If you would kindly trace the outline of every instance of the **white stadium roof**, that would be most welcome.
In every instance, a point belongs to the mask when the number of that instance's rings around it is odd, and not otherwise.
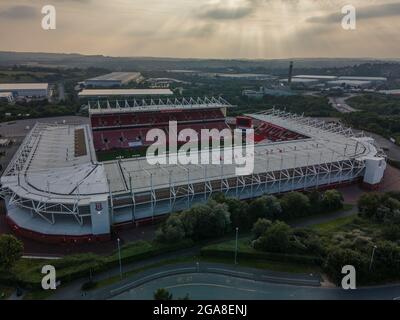
[[[120,96],[152,96],[159,95],[157,96],[173,95],[173,92],[169,89],[84,89],[78,94],[80,98],[91,97],[97,97]]]
[[[131,177],[132,187],[135,192],[144,192],[169,186],[171,182],[175,185],[187,183],[189,178],[192,183],[204,181],[205,171],[208,179],[228,179],[235,176],[236,164],[208,165],[150,165],[145,158],[109,161],[99,164],[96,160],[89,126],[37,124],[26,138],[1,178],[2,185],[25,198],[35,199],[39,201],[54,202],[88,204],[91,197],[108,194],[110,188],[113,195],[129,192],[129,177]],[[350,130],[337,125],[329,124],[308,118],[295,116],[275,111],[270,111],[265,114],[248,114],[253,118],[271,123],[305,135],[307,139],[261,144],[255,146],[254,174],[277,171],[348,160],[362,161],[366,158],[376,156],[379,152],[368,139],[356,138]],[[78,156],[74,155],[74,133],[76,129],[84,129],[86,155]]]
[[[194,98],[154,99],[146,100],[142,99],[107,101],[100,101],[100,100],[88,102],[89,114],[103,114],[118,113],[137,112],[162,111],[200,109],[221,108],[234,107],[223,98],[206,97],[204,98],[200,98],[192,99]]]

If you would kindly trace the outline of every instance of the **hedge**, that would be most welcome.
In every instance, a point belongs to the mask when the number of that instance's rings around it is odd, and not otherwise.
[[[285,254],[268,252],[256,251],[242,251],[238,250],[238,258],[246,259],[261,260],[268,260],[280,262],[296,263],[305,264],[311,264],[322,265],[323,260],[316,256],[303,255],[295,254]],[[209,248],[206,247],[201,249],[201,255],[203,256],[225,258],[230,258],[234,257],[235,251],[233,250],[225,250]]]
[[[118,253],[116,250],[112,255],[106,256],[102,256],[91,253],[67,256],[58,260],[45,260],[21,259],[13,269],[13,274],[7,273],[0,273],[0,282],[11,285],[18,285],[30,289],[40,289],[43,276],[41,272],[43,265],[49,264],[54,266],[56,270],[57,281],[61,281],[62,284],[81,278],[88,277],[91,271],[93,274],[104,271],[119,265],[119,260]],[[160,244],[156,242],[140,241],[125,245],[121,247],[121,259],[123,264],[139,261],[148,258],[161,254],[175,251],[193,246],[193,242],[189,240],[185,240],[175,244]]]

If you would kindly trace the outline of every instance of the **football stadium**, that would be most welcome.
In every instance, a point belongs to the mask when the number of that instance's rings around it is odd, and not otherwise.
[[[26,137],[1,178],[1,195],[5,200],[7,211],[7,220],[17,234],[46,242],[69,243],[102,241],[110,239],[112,228],[128,224],[135,225],[151,222],[172,212],[184,210],[197,203],[206,202],[215,192],[245,200],[267,194],[280,194],[296,190],[301,191],[332,188],[352,183],[361,183],[373,189],[379,186],[386,168],[386,158],[384,154],[371,138],[356,134],[350,129],[335,123],[330,123],[273,109],[237,117],[236,124],[228,124],[227,109],[235,107],[222,98],[173,98],[169,99],[142,100],[88,101],[90,125],[58,125],[38,122]],[[197,131],[204,129],[254,130],[254,170],[249,175],[236,175],[236,164],[180,164],[150,165],[145,155],[146,148],[153,142],[147,140],[147,134],[151,128],[157,128],[169,135],[169,121],[177,122],[177,132],[187,128]]]

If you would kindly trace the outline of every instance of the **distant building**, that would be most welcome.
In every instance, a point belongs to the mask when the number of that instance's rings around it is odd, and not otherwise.
[[[373,77],[355,76],[342,76],[337,79],[342,80],[347,80],[364,81],[368,81],[375,84],[382,83],[387,81],[387,78],[385,77]]]
[[[79,98],[90,98],[113,97],[136,97],[143,96],[141,97],[148,96],[164,96],[173,95],[173,92],[169,89],[84,89],[78,94]]]
[[[253,90],[244,90],[242,91],[242,95],[253,99],[260,99],[262,98],[266,95],[275,96],[292,96],[297,94],[287,88],[270,88],[260,87],[259,91]]]
[[[380,93],[390,95],[396,96],[400,96],[400,89],[396,89],[392,90],[382,90],[378,92]]]
[[[14,101],[14,97],[12,93],[13,92],[0,92],[0,101],[8,102],[9,103],[13,103]]]
[[[49,96],[49,87],[48,83],[8,83],[4,84],[0,84],[0,93],[6,93],[6,97],[11,93],[15,98],[34,99],[47,99]]]
[[[145,81],[149,83],[150,83],[150,88],[169,88],[171,84],[175,83],[178,84],[180,84],[189,83],[187,82],[176,79],[170,78],[150,78]]]
[[[294,78],[293,81],[295,78],[304,79],[309,79],[321,81],[332,81],[338,79],[338,77],[336,76],[318,75],[297,75],[292,78]]]
[[[252,99],[262,99],[264,96],[264,89],[262,86],[258,91],[255,90],[251,90],[247,89],[242,91],[242,96],[245,96]]]
[[[112,72],[112,73],[85,80],[84,84],[87,87],[119,87],[133,81],[133,82],[140,83],[143,79],[141,73],[137,72]]]
[[[355,88],[364,89],[369,87],[373,84],[371,83],[373,82],[369,81],[351,80],[348,80],[342,79],[344,80],[339,80],[331,81],[327,82],[327,86],[332,87],[338,87],[338,86],[346,88]]]
[[[214,75],[218,78],[223,78],[233,80],[242,80],[259,81],[270,80],[276,78],[273,76],[268,74],[264,74],[244,73],[232,74],[228,73],[217,73]]]

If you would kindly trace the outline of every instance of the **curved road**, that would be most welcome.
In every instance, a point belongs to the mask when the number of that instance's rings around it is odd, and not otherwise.
[[[400,299],[400,284],[374,287],[366,287],[354,290],[344,290],[340,288],[324,288],[320,286],[320,279],[319,275],[283,273],[229,265],[211,263],[191,264],[187,263],[166,266],[150,269],[123,280],[118,283],[86,293],[83,297],[75,297],[81,299],[101,299],[134,300],[153,299],[153,293],[159,288],[167,288],[172,294],[175,299],[182,298],[189,294],[190,299],[207,300],[221,300],[225,299],[240,300],[279,300],[283,299],[304,300],[332,300],[371,299],[382,299],[387,300]]]
[[[172,293],[174,299],[182,298],[189,294],[189,299],[198,300],[219,300],[223,299],[240,300],[346,300],[359,299],[363,300],[374,299],[382,299],[387,300],[400,299],[400,285],[388,287],[365,288],[347,291],[339,288],[321,288],[301,286],[268,283],[222,275],[204,273],[186,274],[171,276],[151,281],[139,287],[124,292],[112,298],[122,300],[153,299],[153,292],[159,288],[165,288]]]

